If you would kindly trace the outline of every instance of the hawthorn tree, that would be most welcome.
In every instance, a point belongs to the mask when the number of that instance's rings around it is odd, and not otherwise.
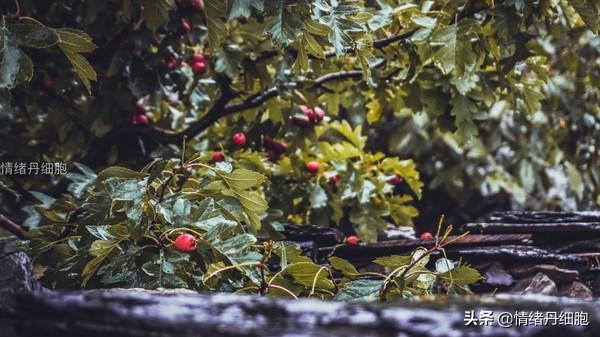
[[[414,203],[426,190],[444,191],[460,205],[472,207],[496,196],[508,196],[514,208],[588,208],[600,202],[600,148],[599,82],[600,78],[599,2],[593,0],[529,1],[458,0],[438,1],[380,0],[276,0],[184,0],[22,1],[2,0],[0,90],[0,133],[5,142],[0,153],[1,162],[65,161],[75,172],[65,176],[0,176],[3,212],[13,213],[26,202],[26,225],[34,229],[34,256],[70,266],[53,270],[63,276],[71,267],[81,272],[74,280],[82,283],[123,267],[150,240],[160,247],[178,242],[169,236],[205,212],[215,212],[240,226],[224,235],[250,249],[255,239],[235,239],[244,232],[262,240],[277,239],[283,221],[341,227],[347,236],[356,233],[364,241],[373,243],[388,224],[411,225],[418,211]],[[199,275],[164,266],[166,251],[150,255],[147,275],[179,275],[188,286],[209,287],[222,272],[248,273],[245,279],[224,279],[231,289],[255,287],[264,292],[265,278],[255,280],[256,265],[264,275],[267,255],[288,249],[271,243],[249,260],[224,253],[215,242],[199,250],[212,252]],[[390,281],[416,267],[410,258],[391,266],[397,273],[370,288],[387,290]],[[334,293],[338,286],[325,281],[308,292]],[[328,279],[312,261],[310,273],[300,267],[294,285],[304,272]],[[199,226],[195,238],[207,245],[210,228]],[[134,242],[131,253],[115,254],[129,250],[123,241]],[[429,289],[437,281],[420,279]],[[351,274],[355,272],[344,264],[340,269]],[[430,203],[427,195],[421,203],[426,208]],[[235,267],[250,262],[250,268]]]

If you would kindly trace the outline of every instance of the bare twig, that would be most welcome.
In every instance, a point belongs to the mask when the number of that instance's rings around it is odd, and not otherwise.
[[[1,226],[16,236],[20,239],[25,239],[26,235],[26,233],[24,229],[19,225],[4,215],[4,214],[0,213],[0,222]]]

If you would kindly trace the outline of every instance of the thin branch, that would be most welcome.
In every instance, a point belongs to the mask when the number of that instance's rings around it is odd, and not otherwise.
[[[1,226],[16,236],[20,239],[25,239],[26,235],[26,233],[24,229],[19,225],[4,215],[4,214],[0,213],[0,222]]]

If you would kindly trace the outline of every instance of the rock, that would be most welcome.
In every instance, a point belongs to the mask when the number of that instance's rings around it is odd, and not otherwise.
[[[484,274],[485,280],[482,282],[493,287],[506,287],[511,286],[514,282],[513,278],[503,267],[500,263],[494,262]]]
[[[541,264],[537,265],[528,265],[518,266],[510,269],[510,273],[517,278],[521,278],[528,277],[536,273],[540,272],[546,275],[551,278],[554,282],[559,283],[568,283],[577,280],[579,277],[579,272],[575,270],[564,269],[554,265],[546,264]]]
[[[593,295],[592,291],[586,286],[582,282],[575,281],[570,284],[562,287],[561,286],[559,291],[560,295],[573,298],[584,299],[592,299]]]
[[[538,272],[535,276],[521,280],[513,287],[512,291],[517,292],[523,294],[537,294],[554,296],[558,295],[558,290],[556,284],[546,275],[540,272]]]

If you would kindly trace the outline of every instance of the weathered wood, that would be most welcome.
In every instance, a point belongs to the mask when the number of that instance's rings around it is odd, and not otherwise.
[[[519,223],[497,222],[491,223],[469,223],[464,225],[464,228],[474,234],[533,234],[542,233],[557,236],[563,235],[565,233],[581,234],[584,233],[589,235],[600,236],[600,222],[567,222],[561,223],[545,222]]]
[[[600,222],[600,211],[563,212],[539,211],[534,212],[528,211],[511,211],[507,212],[500,212],[492,213],[488,218],[488,222],[513,223],[560,223],[583,222]]]
[[[262,297],[233,295],[165,294],[128,290],[107,291],[30,293],[18,296],[10,321],[19,337],[106,337],[167,337],[276,336],[346,337],[357,336],[371,337],[396,336],[432,337],[457,336],[518,336],[523,337],[543,336],[596,337],[600,335],[600,304],[596,302],[571,301],[544,297],[509,296],[501,295],[494,298],[450,298],[433,301],[402,301],[388,305],[354,304],[308,300],[280,300]],[[565,311],[584,312],[589,315],[589,325],[584,327],[570,327],[535,326],[502,328],[497,325],[485,327],[464,327],[465,311],[473,311],[489,310],[497,314],[507,311]]]
[[[552,264],[563,268],[581,271],[589,268],[589,263],[587,259],[573,254],[556,254],[543,249],[528,246],[508,245],[499,247],[479,247],[461,248],[455,249],[451,248],[447,249],[447,253],[451,256],[458,258],[462,258],[467,261],[472,263],[479,262],[497,261],[509,266],[515,266],[521,264]]]

